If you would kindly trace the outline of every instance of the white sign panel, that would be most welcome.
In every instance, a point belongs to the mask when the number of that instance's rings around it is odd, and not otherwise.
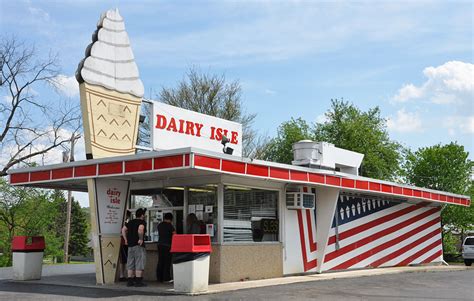
[[[195,147],[216,152],[223,153],[223,146],[221,143],[223,136],[227,137],[229,141],[226,146],[233,149],[233,155],[242,156],[242,125],[238,123],[184,109],[157,102],[153,102],[153,148],[156,150],[162,150],[179,148],[184,147]]]
[[[97,208],[97,216],[99,223],[100,234],[119,234],[121,231],[125,208],[128,196],[129,185],[129,181],[119,180],[96,179],[96,186]]]

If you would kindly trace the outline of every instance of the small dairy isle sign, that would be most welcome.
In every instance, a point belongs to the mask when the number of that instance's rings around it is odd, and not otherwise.
[[[156,150],[174,149],[184,147],[195,147],[216,152],[222,153],[223,146],[221,143],[223,136],[227,137],[229,141],[226,146],[233,149],[233,155],[242,156],[242,124],[180,108],[158,102],[153,102],[153,148]]]
[[[97,179],[96,184],[98,217],[101,234],[115,234],[120,233],[123,221],[124,213],[128,195],[129,181]]]

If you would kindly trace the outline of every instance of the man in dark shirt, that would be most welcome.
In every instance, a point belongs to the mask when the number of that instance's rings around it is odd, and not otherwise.
[[[140,208],[135,211],[136,218],[127,223],[122,230],[122,236],[125,240],[125,244],[128,245],[128,256],[127,261],[128,279],[127,286],[146,286],[143,282],[143,273],[146,261],[146,253],[144,241],[146,230],[145,214],[146,210],[145,208]]]
[[[170,252],[172,239],[172,235],[175,234],[175,230],[172,224],[173,216],[171,213],[166,213],[164,216],[164,221],[159,224],[158,227],[159,240],[158,243],[158,253],[157,278],[158,282],[167,282],[171,281],[170,273],[171,265],[171,261],[172,257]]]

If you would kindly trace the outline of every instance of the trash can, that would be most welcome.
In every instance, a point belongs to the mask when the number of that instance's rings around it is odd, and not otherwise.
[[[174,288],[176,292],[187,293],[198,293],[208,291],[209,271],[209,261],[211,250],[211,243],[209,235],[181,235],[175,234],[172,239],[171,252],[173,255],[173,264]]]
[[[43,254],[45,247],[44,237],[40,236],[33,237],[31,236],[15,236],[12,241],[13,265],[13,280],[34,280],[41,279],[43,258]]]

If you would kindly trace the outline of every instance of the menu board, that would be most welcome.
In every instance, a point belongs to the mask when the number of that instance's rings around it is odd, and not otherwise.
[[[96,182],[97,218],[98,218],[99,230],[101,234],[118,234],[120,233],[123,221],[124,213],[128,196],[130,181],[120,180],[97,179]]]

